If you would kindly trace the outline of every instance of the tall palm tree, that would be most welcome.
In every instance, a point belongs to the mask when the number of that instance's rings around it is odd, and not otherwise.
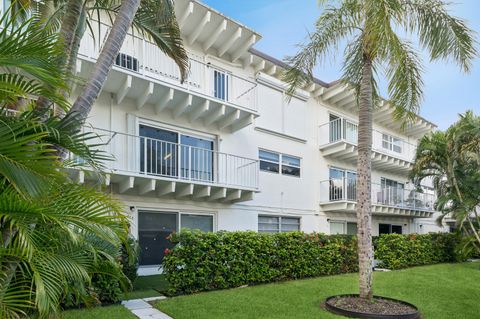
[[[459,120],[444,132],[440,131],[432,133],[422,138],[417,149],[415,161],[411,174],[412,179],[418,183],[425,179],[432,179],[438,197],[435,208],[442,213],[439,219],[439,223],[447,216],[454,217],[460,229],[465,235],[466,248],[473,248],[480,252],[480,216],[478,215],[480,207],[480,118],[470,111],[460,116]]]
[[[63,69],[69,74],[73,73],[81,40],[86,30],[96,37],[95,23],[101,24],[100,17],[107,17],[114,25],[105,44],[93,71],[77,101],[75,109],[69,113],[82,113],[76,115],[85,119],[105,80],[108,73],[120,49],[127,32],[131,27],[137,32],[150,39],[168,56],[174,60],[179,67],[182,81],[186,78],[188,67],[188,57],[183,45],[175,15],[173,1],[169,0],[68,0],[54,1],[48,0],[40,3],[30,0],[25,0],[25,7],[36,11],[38,20],[55,24],[59,26],[59,47],[63,50],[64,54],[58,58],[56,63],[59,68]],[[48,110],[52,102],[47,97],[43,97],[38,100],[37,110],[40,115]],[[59,92],[66,96],[68,95],[68,90],[59,88]],[[72,76],[67,82],[69,89],[72,85],[74,80]]]
[[[390,105],[395,108],[396,118],[413,119],[418,110],[422,97],[422,65],[418,55],[411,43],[401,38],[397,31],[418,35],[419,46],[428,51],[432,60],[444,59],[454,61],[464,72],[470,69],[472,60],[476,54],[474,32],[468,28],[463,20],[451,16],[448,11],[448,4],[441,0],[348,0],[338,1],[320,0],[325,9],[316,22],[315,29],[309,36],[307,43],[302,45],[296,55],[287,59],[292,68],[285,73],[285,79],[290,85],[290,94],[297,87],[301,87],[311,80],[314,67],[325,60],[335,51],[343,39],[348,41],[344,54],[342,80],[356,91],[359,110],[357,184],[357,205],[360,297],[372,299],[372,275],[373,253],[371,234],[371,160],[372,138],[372,114],[378,98],[377,85],[380,71],[385,70]]]
[[[67,101],[53,89],[56,85],[65,87],[65,74],[57,69],[54,63],[61,52],[56,45],[58,35],[47,26],[30,19],[18,24],[15,16],[6,11],[0,20],[6,28],[0,30],[0,67],[7,72],[0,76],[0,318],[16,318],[37,316],[44,319],[59,309],[60,301],[70,288],[66,283],[84,290],[94,272],[98,272],[97,263],[101,258],[111,264],[112,276],[121,276],[120,267],[116,261],[119,256],[121,242],[125,242],[128,232],[126,218],[119,203],[108,195],[94,188],[79,185],[68,177],[67,170],[82,165],[77,162],[61,160],[54,149],[59,146],[95,168],[98,160],[104,160],[105,156],[90,147],[96,136],[80,133],[72,134],[72,127],[80,126],[74,117],[51,117],[44,122],[29,110],[35,103],[34,96],[41,94],[68,106]],[[28,111],[18,111],[19,106]]]
[[[132,25],[139,6],[138,19],[134,26],[138,27],[151,25],[153,29],[160,30],[160,36],[156,33],[148,32],[160,49],[173,59],[180,68],[181,78],[181,82],[185,79],[188,68],[188,57],[183,47],[179,28],[175,16],[173,0],[167,0],[158,1],[150,0],[122,0],[121,4],[112,27],[105,43],[87,82],[69,112],[70,114],[74,114],[81,122],[85,121],[106,80],[108,74],[120,50],[128,31]]]

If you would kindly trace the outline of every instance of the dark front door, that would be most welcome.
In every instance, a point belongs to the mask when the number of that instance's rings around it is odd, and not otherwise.
[[[177,231],[177,225],[178,221],[176,213],[152,212],[139,211],[139,222],[138,226],[139,244],[141,249],[140,258],[140,265],[158,265],[162,263],[165,249],[168,248],[173,248],[173,246],[167,238],[172,232]]]

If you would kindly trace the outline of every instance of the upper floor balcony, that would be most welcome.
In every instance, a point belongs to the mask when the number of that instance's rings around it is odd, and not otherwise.
[[[221,130],[235,131],[249,125],[258,114],[257,109],[257,85],[253,78],[249,78],[221,68],[216,66],[212,63],[205,63],[201,57],[190,54],[190,71],[186,80],[181,84],[178,66],[158,48],[156,44],[137,33],[129,33],[126,38],[119,54],[102,90],[115,94],[117,105],[123,102],[125,98],[133,99],[133,109],[140,109],[147,107],[153,107],[157,114],[166,111],[170,112],[174,118],[185,117],[191,122],[201,122],[207,127],[211,126]],[[76,72],[79,77],[87,78],[111,29],[109,25],[103,23],[94,22],[96,34],[94,39],[90,33],[86,32],[81,42]]]
[[[372,213],[378,215],[391,215],[415,217],[430,217],[434,212],[435,195],[426,191],[418,189],[409,189],[404,186],[389,186],[385,184],[380,184],[372,183],[371,192]],[[357,184],[355,178],[339,178],[326,180],[320,183],[320,205],[323,211],[330,212],[356,212],[357,192]]]
[[[319,145],[321,151],[324,156],[337,159],[355,164],[358,157],[358,124],[346,119],[339,118],[335,118],[319,127]],[[403,174],[407,173],[410,169],[415,156],[416,146],[392,135],[374,129],[372,133],[372,166],[377,169]]]
[[[107,160],[102,162],[104,173],[107,173],[105,181],[107,185],[113,184],[117,193],[124,194],[180,198],[185,198],[195,200],[199,199],[212,201],[231,202],[245,201],[253,199],[253,193],[258,191],[258,160],[216,151],[213,144],[208,141],[189,136],[179,136],[172,132],[153,130],[148,127],[140,130],[140,136],[94,128],[84,128],[84,131],[94,132],[97,137],[91,142],[97,145],[96,149],[112,156],[112,160]],[[90,178],[98,181],[98,176],[79,171],[77,177],[80,183]],[[151,137],[158,132],[158,138]]]

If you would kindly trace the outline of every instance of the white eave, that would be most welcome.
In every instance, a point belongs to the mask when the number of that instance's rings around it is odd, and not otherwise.
[[[261,35],[253,30],[229,18],[212,8],[196,0],[175,0],[175,10],[182,36],[186,44],[193,46],[196,45],[205,52],[212,53],[221,58],[237,63],[241,56],[251,48],[257,41],[261,39]]]
[[[415,138],[420,138],[427,133],[437,128],[436,125],[426,120],[419,116],[413,122],[409,123],[404,126],[402,122],[394,119],[394,109],[387,101],[383,100],[376,105],[373,117],[374,122],[381,126],[397,131],[401,132],[408,136],[411,136]],[[341,82],[335,82],[330,87],[324,90],[318,96],[322,101],[336,107],[352,113],[358,113],[357,101],[353,89]]]

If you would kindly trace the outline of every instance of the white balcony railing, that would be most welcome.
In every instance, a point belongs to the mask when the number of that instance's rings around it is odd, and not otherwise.
[[[190,55],[190,72],[187,79],[184,83],[180,83],[180,74],[179,69],[175,62],[160,50],[155,43],[138,34],[129,33],[126,38],[120,51],[123,56],[132,59],[123,66],[130,71],[138,73],[144,77],[161,81],[205,96],[227,102],[239,107],[253,111],[257,111],[257,85],[254,81],[220,69],[209,63],[204,63],[194,56]],[[94,22],[95,38],[87,31],[82,39],[78,54],[89,59],[96,60],[111,28],[108,24]]]
[[[113,156],[113,160],[102,162],[109,173],[121,173],[136,176],[148,176],[175,180],[175,179],[229,187],[239,187],[253,190],[258,188],[258,160],[191,146],[140,136],[132,135],[95,128],[84,128],[84,132],[93,132],[97,137],[89,142],[93,144],[98,144],[97,149]]]
[[[427,192],[420,192],[416,190],[388,186],[372,183],[371,194],[372,205],[382,205],[417,210],[434,211],[435,195]],[[344,201],[355,202],[357,201],[356,192],[357,190],[356,179],[352,178],[343,178],[339,179],[330,179],[321,182],[320,198],[322,203]]]
[[[342,141],[352,144],[357,145],[358,141],[358,124],[355,123],[346,119],[338,118],[336,119],[324,124],[319,127],[319,140],[320,146],[331,144]],[[413,161],[416,149],[416,145],[373,129],[372,134],[372,149],[375,151],[393,156],[408,161]]]

